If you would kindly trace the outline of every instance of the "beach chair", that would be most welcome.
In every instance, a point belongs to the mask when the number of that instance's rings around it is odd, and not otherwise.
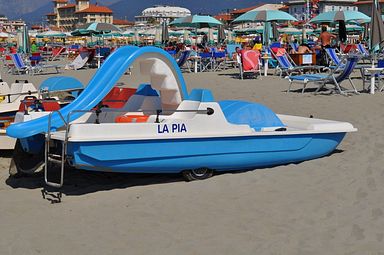
[[[26,74],[34,67],[30,66],[27,66],[20,55],[17,53],[13,53],[15,54],[11,54],[11,57],[13,64],[12,74]]]
[[[307,65],[309,66],[297,66],[285,50],[286,49],[280,49],[283,51],[279,52],[278,50],[276,54],[273,50],[270,50],[271,53],[276,60],[277,60],[278,64],[275,69],[275,73],[279,71],[280,75],[281,78],[284,73],[290,75],[296,73],[301,73],[307,70],[308,71],[314,71],[321,72],[319,71],[325,67],[321,66],[313,66]]]
[[[226,67],[236,67],[236,66],[238,63],[236,55],[237,55],[236,48],[242,49],[240,44],[228,44],[225,50],[227,54],[226,53],[226,58],[225,63]]]
[[[52,54],[50,58],[49,57],[50,61],[53,61],[59,58],[61,54],[65,52],[66,48],[65,47],[61,47],[57,48],[58,47],[52,49]]]
[[[200,52],[202,53],[198,53],[198,55],[200,58],[200,72],[208,71],[212,70],[213,66],[213,53],[211,52]]]
[[[362,57],[370,57],[370,54],[363,44],[359,43],[358,45],[357,43],[357,49],[359,52],[360,53],[364,56]]]
[[[293,42],[289,43],[289,44],[291,48],[294,52],[297,52],[299,48],[299,44],[298,43],[294,43]]]
[[[43,65],[39,63],[35,64],[37,65],[26,64],[18,53],[11,54],[11,55],[14,65],[14,69],[13,73],[17,72],[19,74],[25,73],[25,74],[29,73],[30,75],[34,75],[40,73],[49,68],[54,68],[56,71],[56,73],[59,73],[60,65]]]
[[[213,70],[216,71],[221,70],[225,70],[226,68],[226,53],[222,51],[216,51],[218,52],[213,52],[213,57],[212,55],[213,61]]]
[[[325,48],[325,51],[328,57],[334,64],[335,65],[330,65],[329,68],[333,69],[337,68],[339,69],[343,67],[345,65],[342,61],[337,54],[336,50],[333,48]],[[364,68],[368,68],[372,66],[368,64],[356,64],[354,67],[354,69],[359,69],[361,74],[361,77],[364,77]],[[360,60],[362,57],[359,58],[359,59]],[[345,57],[344,59],[346,59]]]
[[[188,72],[191,72],[190,68],[190,64],[188,59],[189,59],[191,52],[190,50],[182,51],[180,57],[176,60],[177,64],[179,67],[179,68],[183,70],[184,69],[188,70]]]
[[[315,92],[316,93],[330,84],[335,88],[329,89],[333,92],[337,92],[344,95],[350,92],[358,94],[358,92],[351,79],[350,76],[360,58],[357,56],[349,55],[346,64],[340,63],[338,67],[331,70],[330,74],[314,74],[294,75],[288,77],[289,81],[289,87],[287,91],[289,93],[291,90],[292,83],[299,83],[303,84],[302,92],[303,94],[308,83],[312,82],[314,83],[318,83],[318,87]],[[346,79],[348,79],[352,87],[352,90],[346,90],[339,85]]]
[[[69,69],[76,70],[83,68],[88,61],[90,56],[90,53],[87,51],[80,51],[78,55],[72,62],[72,63],[66,65],[65,68],[65,69]]]
[[[240,79],[242,79],[243,81],[244,75],[244,74],[249,73],[253,75],[260,75],[260,52],[255,50],[241,50],[241,54],[237,56],[238,63],[239,67],[239,72]]]

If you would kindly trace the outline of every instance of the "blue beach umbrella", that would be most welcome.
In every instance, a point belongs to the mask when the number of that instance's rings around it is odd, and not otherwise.
[[[359,22],[361,23],[370,22],[370,17],[361,12],[357,11],[332,11],[330,12],[325,12],[320,14],[314,18],[309,21],[311,23],[333,23],[341,21],[343,21],[347,23],[352,22]]]
[[[66,37],[66,34],[61,32],[49,30],[50,31],[46,31],[42,33],[36,35],[38,36],[35,37],[40,38],[51,38],[53,37],[62,38]]]

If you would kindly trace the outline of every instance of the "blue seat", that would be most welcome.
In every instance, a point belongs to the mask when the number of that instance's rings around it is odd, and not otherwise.
[[[272,110],[265,106],[257,103],[253,103],[236,100],[224,100],[218,102],[220,106],[227,121],[232,124],[243,125],[248,125],[257,131],[260,131],[265,128],[272,128],[276,129],[283,128],[284,125],[278,117]]]
[[[189,50],[185,50],[187,51],[183,51],[180,56],[178,60],[177,59],[177,64],[181,69],[186,68],[190,73],[190,67],[188,61],[189,56],[190,58],[191,51]]]

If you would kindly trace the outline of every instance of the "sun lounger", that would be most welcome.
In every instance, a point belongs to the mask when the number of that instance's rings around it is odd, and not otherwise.
[[[286,49],[282,49],[276,53],[271,49],[270,51],[273,56],[277,60],[278,64],[275,70],[275,72],[279,72],[281,78],[284,73],[288,75],[295,74],[293,73],[299,74],[303,73],[305,71],[316,71],[318,72],[325,67],[321,66],[313,66],[309,65],[305,66],[297,66],[285,50]]]
[[[12,60],[14,64],[14,68],[13,73],[22,74],[24,74],[23,73],[32,75],[36,74],[41,73],[46,69],[50,68],[54,68],[56,71],[56,73],[59,73],[59,70],[61,66],[57,65],[44,65],[39,63],[33,66],[30,64],[26,64],[18,53],[13,53],[15,54],[11,54]]]
[[[346,94],[350,92],[358,93],[350,77],[351,74],[360,58],[357,56],[351,56],[353,55],[347,57],[347,61],[344,65],[341,61],[338,67],[333,69],[329,74],[314,74],[294,75],[288,77],[290,84],[287,92],[290,92],[292,83],[299,83],[303,84],[302,93],[304,93],[307,84],[311,82],[319,84],[315,92],[316,93],[318,92],[329,84],[335,88],[329,90],[342,94]],[[345,79],[349,80],[353,90],[347,90],[341,87],[340,85]]]
[[[80,52],[76,58],[74,59],[72,63],[66,65],[65,69],[70,69],[77,70],[83,68],[88,61],[89,59],[90,53],[87,51],[80,51]]]

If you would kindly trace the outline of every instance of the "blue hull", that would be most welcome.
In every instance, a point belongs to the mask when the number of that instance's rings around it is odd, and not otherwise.
[[[72,156],[71,164],[80,169],[90,170],[135,173],[177,173],[187,169],[194,169],[204,167],[218,171],[243,170],[299,162],[324,156],[332,152],[344,137],[346,133],[328,133],[326,134],[292,135],[272,136],[256,136],[221,138],[201,138],[131,141],[91,142],[69,142],[68,147],[68,155]]]

